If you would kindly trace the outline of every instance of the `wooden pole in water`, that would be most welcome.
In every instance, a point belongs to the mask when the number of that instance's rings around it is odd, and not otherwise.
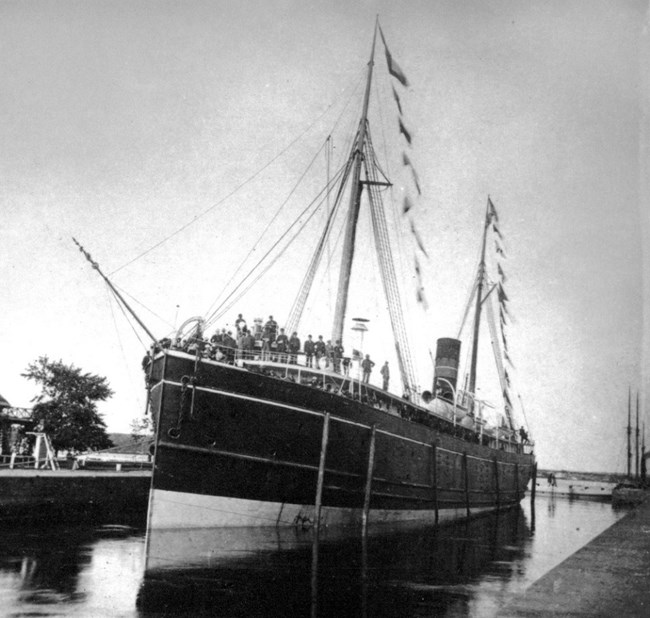
[[[533,469],[532,474],[533,478],[531,492],[531,535],[535,530],[535,523],[536,519],[535,506],[536,489],[537,481],[537,461],[533,465]]]
[[[315,514],[316,518],[315,525],[315,532],[317,538],[318,536],[320,527],[322,500],[322,495],[324,480],[325,465],[328,442],[329,434],[330,413],[325,413],[324,418],[319,466],[317,481],[317,486],[315,502]]]
[[[494,461],[494,467],[495,487],[496,499],[497,511],[500,507],[500,491],[499,476],[498,459],[495,454]]]
[[[468,461],[467,452],[463,452],[463,463],[465,494],[466,510],[466,514],[468,518],[470,515],[470,503],[469,484]]]
[[[370,502],[373,472],[374,468],[375,446],[376,428],[374,424],[371,429],[370,443],[369,450],[367,472],[362,519],[362,532],[365,537],[367,531],[368,515]]]
[[[437,525],[439,521],[438,491],[437,464],[437,447],[436,443],[432,443],[432,484],[434,505],[435,515],[435,524]]]
[[[536,488],[537,482],[536,484],[537,474],[537,463],[536,461],[533,465],[532,472],[532,476],[531,499],[531,504],[534,509],[534,504],[536,496]]]
[[[518,462],[516,463],[515,464],[515,491],[516,499],[517,503],[519,503],[521,498],[520,499],[519,477],[519,466]]]

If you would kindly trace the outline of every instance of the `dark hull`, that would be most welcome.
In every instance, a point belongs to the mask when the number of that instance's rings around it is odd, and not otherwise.
[[[401,411],[405,418],[336,394],[231,365],[196,359],[177,351],[157,356],[152,372],[151,409],[157,421],[156,450],[149,518],[150,528],[312,524],[320,497],[322,523],[357,523],[365,511],[372,523],[406,520],[434,521],[460,517],[518,503],[523,496],[533,468],[533,455],[496,449],[476,442],[477,436],[437,419],[433,422],[423,409],[409,405]],[[323,473],[319,484],[319,466]]]

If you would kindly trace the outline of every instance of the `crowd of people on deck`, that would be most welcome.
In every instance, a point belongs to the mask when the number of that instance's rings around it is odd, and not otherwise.
[[[304,356],[304,366],[308,368],[329,370],[347,377],[350,373],[352,360],[359,360],[362,373],[362,382],[368,384],[375,363],[367,353],[363,358],[355,349],[352,356],[346,356],[341,340],[325,340],[321,334],[315,340],[311,334],[302,342],[296,331],[288,334],[271,315],[265,323],[260,319],[255,319],[253,325],[249,326],[243,315],[239,314],[233,329],[220,328],[208,339],[201,333],[195,333],[187,338],[173,340],[166,338],[159,342],[159,347],[177,349],[192,354],[198,354],[202,357],[234,364],[237,360],[257,360],[297,365],[299,356]],[[383,390],[388,390],[390,374],[387,361],[381,368]],[[143,365],[148,362],[148,357],[144,358]]]
[[[352,356],[345,356],[341,341],[324,340],[320,334],[315,341],[310,333],[302,343],[296,330],[289,336],[271,315],[265,323],[260,319],[255,320],[251,328],[240,313],[232,329],[225,328],[217,329],[209,339],[202,333],[196,331],[186,339],[162,339],[153,348],[154,355],[160,348],[170,348],[218,361],[234,364],[238,361],[251,360],[297,365],[299,355],[304,355],[304,367],[320,370],[330,370],[344,377],[349,377],[352,359],[359,361],[362,376],[361,385],[369,384],[371,374],[375,364],[368,354],[364,356],[354,349]],[[338,394],[399,416],[410,418],[416,411],[407,405],[409,397],[405,394],[401,405],[391,398],[378,398],[372,390],[358,388],[349,390],[352,383],[321,380],[316,377],[304,376],[300,381],[310,386]],[[291,373],[263,365],[253,365],[249,369],[274,377],[295,381],[295,377]],[[380,369],[383,390],[388,391],[390,376],[388,361]],[[522,444],[529,444],[528,437],[522,426],[519,432]],[[143,362],[143,369],[147,369],[151,361],[151,352],[147,352]],[[469,429],[460,422],[457,429],[462,430]]]

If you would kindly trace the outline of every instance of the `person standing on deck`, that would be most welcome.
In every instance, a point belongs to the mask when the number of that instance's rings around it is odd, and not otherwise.
[[[288,346],[290,354],[289,363],[292,364],[297,364],[297,355],[300,351],[301,343],[299,338],[297,332],[293,332],[291,337],[288,342]]]
[[[276,342],[276,350],[278,354],[278,360],[281,361],[285,360],[283,356],[287,353],[289,339],[285,333],[283,328],[281,328],[280,333],[277,337]]]
[[[271,350],[274,343],[277,331],[277,323],[271,314],[268,321],[264,325],[262,338],[263,342],[262,349],[262,360],[273,360],[271,353]]]
[[[332,340],[327,340],[327,342],[325,345],[325,369],[329,368],[331,362],[333,362],[333,347],[331,341]]]
[[[337,340],[335,345],[333,349],[333,362],[334,368],[333,366],[335,372],[340,373],[341,369],[341,361],[343,357],[344,352],[344,348],[340,340]]]
[[[524,427],[522,425],[519,430],[520,440],[521,438],[521,444],[524,445],[528,444],[528,435]]]
[[[383,383],[382,386],[383,390],[387,391],[389,386],[390,371],[389,370],[388,361],[386,361],[382,367],[380,371],[382,378]]]
[[[238,334],[242,334],[246,329],[247,325],[246,320],[244,319],[242,314],[241,313],[237,315],[239,316],[235,322],[235,326],[237,330]]]
[[[254,358],[255,338],[249,330],[245,330],[244,335],[244,357],[250,359]]]
[[[320,359],[326,355],[326,347],[322,335],[318,335],[318,339],[314,344],[314,349],[316,360],[316,368],[320,370]]]
[[[247,333],[244,327],[244,331],[238,331],[237,340],[236,338],[237,344],[237,360],[245,358],[245,349]]]
[[[267,334],[269,339],[269,344],[271,344],[275,341],[277,333],[278,325],[276,321],[274,320],[272,315],[270,315],[269,318],[264,327],[265,334]]]
[[[315,344],[312,339],[312,335],[308,335],[308,339],[304,343],[304,351],[306,359],[306,367],[313,368],[313,358],[315,350]]]
[[[362,382],[367,384],[369,381],[370,374],[375,364],[370,358],[370,357],[367,353],[365,358],[362,362],[362,372],[363,370]]]
[[[234,362],[236,350],[237,350],[237,344],[236,340],[232,336],[232,331],[228,331],[224,337],[222,343],[224,353],[227,359],[227,362],[231,364]]]

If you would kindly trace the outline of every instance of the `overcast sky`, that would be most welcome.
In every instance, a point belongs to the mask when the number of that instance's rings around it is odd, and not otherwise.
[[[324,2],[284,1],[221,2],[0,1],[0,174],[3,223],[0,234],[2,296],[0,393],[16,406],[28,406],[36,390],[19,375],[39,356],[46,355],[107,377],[116,395],[100,407],[111,430],[127,431],[131,420],[143,414],[145,398],[140,363],[145,348],[71,241],[76,236],[129,296],[147,324],[161,337],[187,317],[206,313],[326,137],[346,102],[356,106],[377,13],[391,50],[411,81],[402,98],[414,141],[411,154],[424,190],[414,212],[431,256],[424,265],[430,313],[407,318],[421,347],[434,349],[434,338],[455,335],[473,273],[487,194],[498,208],[508,256],[504,264],[513,322],[507,330],[515,378],[541,466],[590,470],[624,470],[628,387],[643,394],[647,383],[647,293],[648,191],[648,81],[647,3],[639,1]],[[294,261],[221,320],[232,322],[240,308],[250,317],[284,316],[304,271]],[[371,325],[367,345],[379,361],[386,334],[379,316]],[[375,139],[396,123],[389,99],[376,114]],[[267,233],[269,239],[303,207],[297,194]],[[367,246],[358,253],[365,283],[379,282]],[[432,379],[425,355],[419,361],[423,385]],[[399,199],[403,188],[396,166],[394,195]],[[179,229],[178,233],[155,249],[147,251]]]

